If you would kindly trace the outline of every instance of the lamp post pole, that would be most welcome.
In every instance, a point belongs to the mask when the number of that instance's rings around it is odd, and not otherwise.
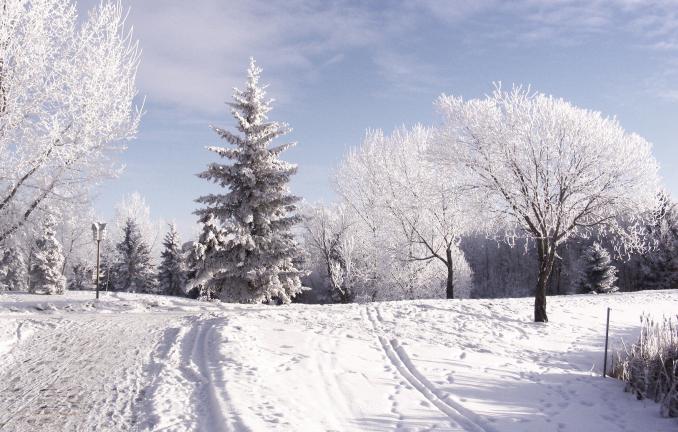
[[[96,271],[96,299],[99,299],[99,283],[100,253],[100,240],[97,240],[97,250]]]
[[[106,223],[97,222],[92,224],[93,238],[97,245],[96,266],[96,299],[99,299],[100,265],[100,243],[105,237],[105,231]]]

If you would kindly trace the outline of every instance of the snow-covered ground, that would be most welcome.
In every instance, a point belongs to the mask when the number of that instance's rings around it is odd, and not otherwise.
[[[532,299],[407,301],[361,305],[308,306],[296,305],[277,307],[209,304],[183,299],[131,294],[106,294],[96,303],[91,292],[67,292],[64,296],[0,295],[0,431],[110,430],[217,431],[526,431],[676,431],[678,420],[660,418],[658,406],[624,393],[621,382],[600,377],[606,306],[612,307],[611,339],[633,340],[642,311],[673,316],[678,312],[678,292],[665,291],[593,296],[549,297],[550,324],[531,323]]]

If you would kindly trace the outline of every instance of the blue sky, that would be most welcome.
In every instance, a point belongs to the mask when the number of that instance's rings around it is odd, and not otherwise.
[[[203,147],[223,144],[207,125],[232,126],[233,121],[224,102],[230,100],[233,86],[242,86],[248,57],[253,55],[264,69],[263,80],[270,83],[269,95],[278,100],[270,118],[287,122],[294,130],[288,137],[299,144],[283,157],[300,165],[292,190],[309,201],[333,200],[331,174],[348,148],[359,144],[367,128],[391,129],[420,122],[434,125],[438,120],[432,102],[442,92],[473,98],[491,92],[493,81],[530,85],[535,90],[561,97],[577,105],[617,117],[626,129],[640,134],[653,143],[667,189],[678,197],[678,1],[521,0],[509,2],[486,0],[413,0],[367,1],[337,0],[235,1],[123,0],[123,5],[130,8],[129,22],[144,51],[138,77],[139,94],[146,98],[145,114],[138,137],[120,157],[127,168],[120,177],[101,186],[95,207],[107,218],[123,195],[138,191],[147,199],[154,217],[177,221],[185,237],[193,232],[195,197],[217,188],[194,176],[216,158]],[[79,2],[82,11],[97,3],[93,0]]]

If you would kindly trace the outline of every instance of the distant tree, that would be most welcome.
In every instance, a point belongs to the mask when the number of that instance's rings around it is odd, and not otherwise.
[[[546,310],[546,292],[559,245],[572,238],[586,238],[596,234],[614,238],[616,252],[620,254],[646,250],[644,215],[655,206],[659,181],[658,165],[651,152],[651,145],[638,135],[627,133],[615,119],[605,118],[599,113],[575,107],[563,100],[517,88],[508,93],[498,88],[484,99],[464,100],[458,97],[442,95],[437,103],[445,119],[441,136],[433,153],[442,171],[453,172],[472,189],[478,221],[492,222],[494,232],[503,232],[506,240],[512,243],[517,237],[536,244],[538,263],[538,276],[535,293],[534,320],[544,322],[548,321]]]
[[[4,248],[0,248],[0,292],[5,290],[14,291],[26,291],[28,288],[28,278],[27,265],[25,256],[20,248],[15,246]]]
[[[166,295],[183,296],[186,283],[186,272],[184,258],[181,249],[181,240],[174,224],[169,224],[170,228],[164,239],[163,244],[164,249],[161,253],[161,261],[158,274],[159,292]]]
[[[459,255],[463,255],[459,248],[462,237],[470,232],[476,222],[462,201],[465,193],[456,182],[455,172],[450,170],[448,175],[443,175],[426,159],[435,136],[432,129],[418,125],[410,129],[399,129],[387,136],[380,130],[368,132],[361,146],[351,151],[339,167],[337,178],[338,191],[349,207],[355,210],[363,221],[376,220],[379,226],[390,226],[391,253],[399,255],[402,261],[419,262],[423,266],[430,264],[434,267],[442,265],[446,283],[446,298],[451,299],[455,297],[455,272],[464,270],[456,267]],[[368,213],[374,214],[376,218],[367,217]]]
[[[65,257],[62,271],[69,279],[71,270],[75,264],[87,262],[91,259],[92,249],[93,244],[92,239],[91,223],[97,218],[89,200],[79,203],[74,203],[70,205],[64,215],[61,215],[55,228],[57,234],[57,238],[62,246],[64,257]]]
[[[266,100],[264,88],[259,85],[260,69],[251,58],[248,73],[248,78],[245,90],[236,89],[231,103],[232,113],[237,121],[239,134],[216,128],[216,132],[234,148],[210,147],[209,150],[232,162],[228,164],[212,163],[199,177],[215,182],[229,191],[224,194],[213,194],[201,197],[197,201],[207,206],[195,212],[199,215],[214,214],[227,232],[221,249],[207,255],[199,283],[213,287],[225,301],[260,303],[274,300],[281,303],[289,303],[302,289],[300,278],[304,273],[299,269],[302,254],[291,231],[292,227],[300,221],[295,204],[299,198],[290,194],[288,185],[291,177],[297,170],[296,166],[280,159],[279,155],[295,143],[271,146],[272,140],[288,132],[289,128],[283,123],[267,121],[267,114],[271,109],[271,100]]]
[[[62,270],[64,258],[61,245],[56,238],[54,227],[55,223],[52,219],[48,219],[45,223],[43,233],[35,242],[31,262],[29,291],[33,293],[40,292],[47,294],[63,294],[66,287],[66,277],[62,274]]]
[[[594,242],[591,246],[586,249],[581,260],[581,273],[578,285],[578,291],[581,293],[588,293],[592,292],[599,293],[608,293],[617,291],[618,287],[615,285],[617,280],[617,270],[611,261],[610,255],[606,249],[598,242]]]
[[[309,254],[322,263],[322,270],[329,286],[329,295],[332,300],[339,303],[349,303],[354,301],[356,293],[355,280],[356,267],[354,261],[354,238],[351,231],[352,222],[346,211],[340,206],[328,208],[321,206],[307,208],[303,221],[305,245]]]
[[[641,256],[640,260],[641,274],[640,289],[678,289],[678,207],[667,194],[660,194],[660,203],[655,212],[654,222],[650,227],[650,234],[655,244],[654,248]]]
[[[72,266],[71,271],[71,276],[68,281],[68,290],[91,290],[93,286],[92,281],[92,268],[86,264],[82,263],[77,263]]]
[[[123,228],[122,240],[116,246],[117,254],[112,276],[114,289],[117,291],[155,293],[156,283],[148,246],[142,238],[138,227],[134,220],[130,218],[126,222]]]
[[[109,237],[108,237],[102,241],[100,245],[100,255],[99,278],[99,289],[105,291],[115,291],[115,266],[118,261],[116,247]],[[93,273],[95,284],[96,282],[96,268],[93,268]]]
[[[160,253],[162,240],[162,229],[165,224],[160,220],[152,218],[150,206],[147,203],[145,198],[138,192],[134,192],[124,196],[115,206],[115,214],[112,226],[113,232],[113,241],[117,242],[121,241],[119,235],[124,231],[124,227],[128,219],[133,219],[138,228],[144,243],[148,246],[153,264]]]

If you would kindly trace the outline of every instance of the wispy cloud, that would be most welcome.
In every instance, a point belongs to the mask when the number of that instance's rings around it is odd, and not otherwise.
[[[138,82],[151,103],[162,103],[193,111],[223,112],[223,102],[231,94],[231,87],[240,85],[248,56],[254,55],[267,70],[266,77],[272,84],[277,98],[284,101],[329,66],[342,62],[354,50],[363,50],[372,61],[372,67],[393,88],[405,92],[415,92],[427,87],[444,85],[447,77],[434,63],[410,48],[419,34],[432,25],[447,28],[478,45],[489,44],[517,47],[536,45],[567,47],[582,45],[594,39],[631,35],[640,48],[664,53],[678,51],[678,2],[671,0],[522,0],[507,2],[496,0],[396,0],[377,6],[373,3],[347,0],[308,0],[225,2],[218,0],[204,0],[188,3],[181,0],[131,2],[130,21],[144,50]],[[80,6],[89,8],[99,0],[85,0]]]

